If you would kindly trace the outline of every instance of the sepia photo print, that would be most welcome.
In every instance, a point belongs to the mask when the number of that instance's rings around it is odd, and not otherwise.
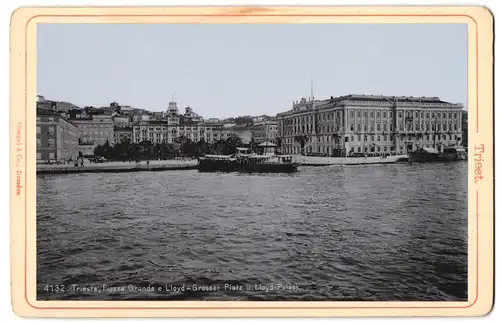
[[[39,23],[36,32],[36,297],[38,301],[68,300],[257,301],[468,301],[468,28],[466,23],[209,24]]]

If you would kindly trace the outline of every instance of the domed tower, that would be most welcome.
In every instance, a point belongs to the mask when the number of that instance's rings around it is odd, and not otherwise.
[[[170,100],[167,110],[167,115],[178,115],[179,111],[176,102],[172,100],[171,102]]]

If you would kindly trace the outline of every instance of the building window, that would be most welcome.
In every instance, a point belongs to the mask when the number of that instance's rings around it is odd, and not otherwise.
[[[37,146],[41,146],[41,139],[37,139],[36,138]]]
[[[53,126],[49,127],[48,128],[48,133],[50,134],[54,134],[55,130]]]
[[[54,118],[53,117],[49,117],[48,120],[48,122],[54,122]]]
[[[36,128],[36,133],[39,134],[41,133],[41,128],[42,127],[38,126]]]
[[[54,159],[55,157],[55,156],[54,152],[50,152],[49,155],[49,159]]]
[[[37,153],[36,156],[37,160],[43,159],[42,158],[42,153]]]
[[[55,146],[55,142],[54,139],[50,138],[48,141],[48,145],[51,146]]]

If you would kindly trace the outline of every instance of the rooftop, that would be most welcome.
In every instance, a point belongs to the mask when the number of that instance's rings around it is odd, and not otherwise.
[[[430,97],[398,96],[371,95],[357,94],[350,94],[344,96],[334,97],[330,97],[330,99],[320,100],[314,100],[316,109],[323,109],[347,102],[377,102],[381,104],[396,104],[400,103],[419,104],[441,104],[453,106],[461,106],[460,104],[456,104],[441,100],[439,97]],[[283,112],[277,114],[277,116],[287,115],[294,112],[307,110],[312,108],[312,101],[306,101],[303,97],[302,100],[298,102],[294,102],[293,109]]]

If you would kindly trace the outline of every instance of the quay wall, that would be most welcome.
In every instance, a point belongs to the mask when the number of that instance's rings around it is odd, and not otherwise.
[[[391,155],[384,157],[376,156],[378,157],[320,157],[312,156],[292,155],[292,161],[300,165],[305,166],[318,166],[341,165],[358,165],[381,164],[386,164],[402,162],[408,162],[408,155]]]
[[[37,165],[37,174],[53,174],[76,173],[86,173],[109,172],[127,172],[150,171],[181,170],[186,170],[197,169],[197,160],[170,160],[166,161],[150,161],[149,165],[145,162],[136,163],[134,162],[109,162],[93,164],[86,164],[82,167],[80,166],[76,167],[72,164],[60,165],[49,165],[41,164]]]

